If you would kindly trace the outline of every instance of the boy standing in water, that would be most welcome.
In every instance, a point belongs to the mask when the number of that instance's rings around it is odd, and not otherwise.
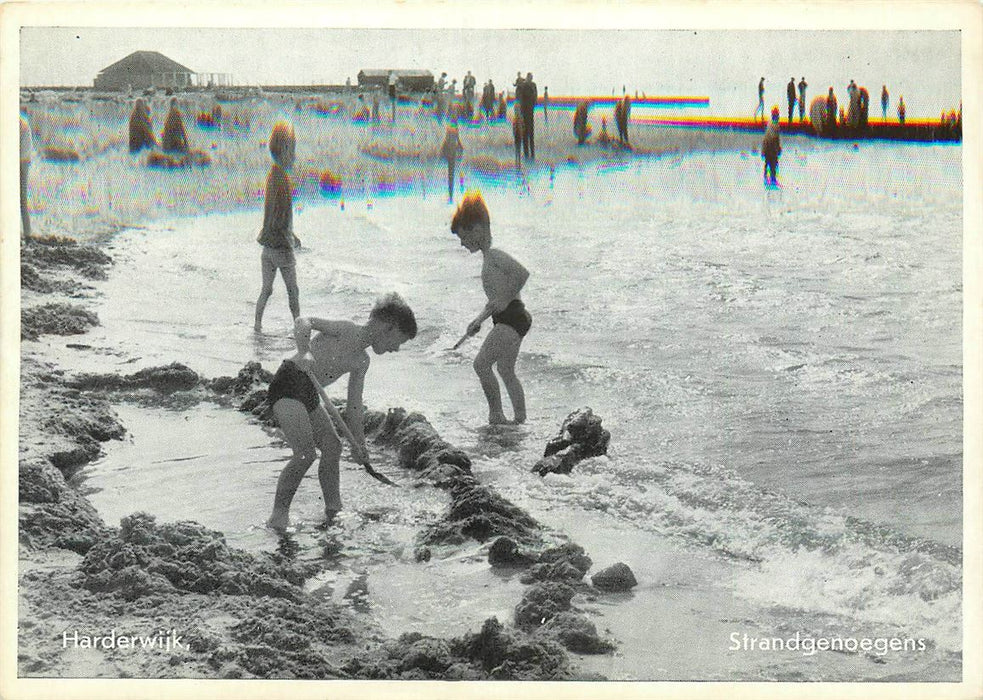
[[[519,294],[530,274],[519,262],[503,251],[491,247],[490,217],[485,202],[478,191],[469,191],[465,195],[452,220],[451,231],[460,238],[460,244],[471,253],[482,251],[482,285],[489,302],[467,327],[466,337],[477,334],[484,320],[491,317],[494,324],[472,364],[478,376],[488,404],[490,424],[523,423],[527,417],[523,387],[515,374],[515,366],[521,342],[531,327],[531,316],[526,310]],[[495,365],[510,398],[514,412],[514,421],[508,421],[503,412],[499,384],[492,370]]]
[[[294,162],[296,144],[293,129],[284,122],[279,122],[274,126],[269,142],[269,148],[274,161],[270,169],[266,183],[263,228],[257,239],[263,247],[261,259],[262,279],[262,288],[256,304],[254,330],[261,333],[265,307],[272,293],[277,270],[279,269],[286,287],[291,314],[295,320],[300,314],[299,293],[297,282],[295,257],[293,250],[295,243],[292,226],[292,199],[291,184],[288,174]]]
[[[417,328],[413,312],[398,294],[391,293],[376,303],[366,325],[301,316],[294,321],[297,353],[282,363],[270,385],[267,398],[277,422],[293,452],[278,480],[273,511],[267,523],[268,527],[282,531],[288,526],[290,505],[302,478],[320,451],[318,476],[323,495],[326,519],[329,524],[342,506],[339,489],[339,472],[341,445],[335,425],[351,445],[353,461],[364,466],[369,464],[362,423],[364,408],[362,398],[365,377],[370,364],[369,347],[377,354],[397,351],[402,344],[416,335]],[[345,374],[349,375],[345,419],[332,404],[323,405],[314,378],[322,386],[328,386]],[[311,338],[313,329],[319,333]]]

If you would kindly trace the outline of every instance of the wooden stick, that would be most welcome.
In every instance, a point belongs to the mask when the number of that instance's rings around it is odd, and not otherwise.
[[[349,440],[353,447],[356,445],[356,440],[338,410],[330,400],[320,383],[310,369],[305,372],[314,385],[325,408],[338,425],[339,429],[343,432],[345,438]],[[382,483],[393,486],[398,486],[398,484],[382,474],[374,470],[367,459],[365,464],[360,466],[371,476]]]

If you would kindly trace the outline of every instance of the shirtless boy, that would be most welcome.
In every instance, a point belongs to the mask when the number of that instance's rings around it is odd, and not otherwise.
[[[362,422],[364,410],[362,395],[365,377],[370,364],[369,347],[377,354],[397,351],[402,344],[416,335],[417,329],[414,314],[398,294],[391,293],[376,303],[366,325],[299,316],[294,323],[297,353],[283,362],[270,385],[267,399],[293,453],[279,477],[272,514],[266,526],[282,531],[289,525],[289,509],[294,495],[302,478],[320,451],[318,477],[323,495],[326,519],[329,524],[342,506],[339,489],[339,470],[341,447],[336,425],[351,446],[353,462],[368,466],[368,457]],[[334,404],[323,405],[310,375],[323,387],[333,383],[345,374],[349,375],[346,411],[344,420]],[[312,331],[318,332],[312,339]]]
[[[515,373],[515,366],[521,342],[531,326],[531,317],[518,295],[530,274],[519,262],[503,251],[491,247],[492,241],[488,209],[479,192],[470,190],[465,195],[452,220],[451,231],[460,238],[460,244],[471,253],[482,251],[482,285],[489,302],[467,327],[467,336],[477,335],[484,320],[491,317],[494,324],[473,363],[489,407],[489,424],[525,423],[526,413],[524,390]],[[497,369],[513,406],[514,421],[509,421],[503,413],[501,395],[497,379],[492,371],[493,365]]]

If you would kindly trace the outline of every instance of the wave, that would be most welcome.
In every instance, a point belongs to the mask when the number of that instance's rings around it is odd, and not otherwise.
[[[736,563],[734,592],[755,602],[812,613],[825,613],[849,618],[871,625],[890,625],[930,639],[939,647],[957,653],[961,648],[962,549],[925,538],[914,537],[843,512],[808,504],[748,482],[727,468],[653,461],[641,455],[593,458],[578,465],[576,475],[549,475],[540,482],[529,482],[530,496],[558,505],[601,512],[630,529],[654,532]]]

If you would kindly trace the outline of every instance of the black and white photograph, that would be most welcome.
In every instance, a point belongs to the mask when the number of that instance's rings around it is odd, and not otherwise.
[[[2,19],[2,627],[1,697],[31,697],[495,697],[722,696],[831,697],[830,690],[887,697],[980,698],[980,274],[980,4],[956,1],[928,3],[720,3],[358,4],[4,3]]]

